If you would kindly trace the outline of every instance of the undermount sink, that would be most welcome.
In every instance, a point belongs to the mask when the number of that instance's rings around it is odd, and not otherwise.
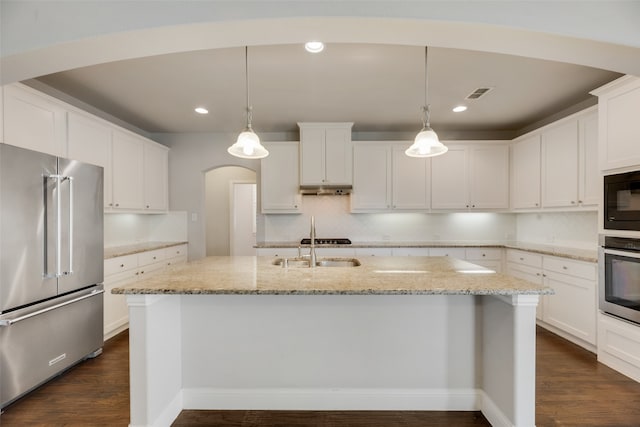
[[[319,258],[316,262],[316,267],[356,267],[361,265],[360,260],[353,258]],[[272,263],[273,265],[291,268],[310,268],[310,260],[302,258],[277,258]]]

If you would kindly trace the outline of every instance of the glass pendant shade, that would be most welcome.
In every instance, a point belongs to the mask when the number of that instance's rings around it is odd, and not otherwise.
[[[417,135],[413,143],[405,152],[406,155],[412,157],[431,157],[443,154],[448,151],[448,147],[440,142],[437,135],[429,126],[425,126]]]
[[[269,152],[265,147],[261,145],[259,137],[253,130],[251,125],[252,119],[252,106],[250,105],[249,94],[248,54],[248,47],[245,47],[245,74],[246,94],[247,116],[247,127],[239,135],[235,143],[227,149],[228,153],[236,157],[248,159],[260,159],[268,156]]]
[[[269,153],[267,149],[261,145],[258,135],[249,127],[239,134],[236,142],[226,150],[232,155],[240,158],[253,159],[258,159],[267,157]]]
[[[424,91],[424,99],[425,103],[422,108],[423,114],[423,125],[422,129],[415,138],[414,142],[405,152],[406,155],[412,157],[431,157],[440,155],[445,153],[449,150],[444,144],[440,142],[437,135],[430,126],[429,120],[430,118],[430,107],[428,103],[428,47],[425,47],[425,61],[424,68],[425,74]]]

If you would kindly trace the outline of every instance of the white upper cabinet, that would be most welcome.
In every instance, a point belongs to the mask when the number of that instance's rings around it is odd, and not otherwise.
[[[509,149],[508,145],[503,145],[487,146],[470,146],[469,171],[469,182],[470,194],[469,199],[472,209],[507,209],[509,206]]]
[[[113,207],[116,209],[123,209],[142,210],[144,207],[144,173],[143,169],[144,159],[144,144],[142,139],[128,133],[118,131],[114,131],[112,143],[113,175]]]
[[[511,192],[512,208],[516,209],[527,208],[540,208],[540,202],[541,155],[540,146],[540,135],[535,135],[518,141],[513,144],[511,157],[512,179]]]
[[[300,130],[300,186],[311,185],[315,186],[328,185],[352,185],[352,154],[351,131],[352,123],[298,123]]]
[[[431,204],[433,209],[464,209],[469,208],[469,184],[467,159],[468,151],[467,147],[449,147],[449,149],[445,154],[438,156],[432,158],[432,187],[431,192],[432,200]]]
[[[410,157],[405,154],[406,149],[410,146],[410,143],[396,144],[392,148],[392,208],[396,210],[425,210],[430,208],[431,178],[431,161],[426,158],[418,158]]]
[[[4,143],[58,156],[66,156],[66,110],[62,103],[29,87],[19,84],[4,86]]]
[[[484,142],[472,142],[462,146],[450,146],[448,153],[432,158],[431,191],[431,205],[433,209],[465,209],[476,210],[507,209],[509,205],[509,165],[508,146],[504,144],[488,144]]]
[[[261,159],[261,176],[260,185],[261,209],[262,213],[300,213],[302,208],[298,182],[299,176],[298,164],[299,158],[299,142],[272,142],[264,144],[270,153],[268,157]]]
[[[353,150],[354,167],[353,174],[353,192],[351,196],[351,211],[356,212],[365,212],[390,210],[403,211],[424,211],[429,209],[430,201],[430,187],[429,183],[430,169],[430,161],[426,159],[413,158],[406,156],[404,152],[411,143],[401,142],[355,142]]]
[[[112,207],[112,181],[111,144],[112,130],[109,125],[101,122],[95,118],[83,115],[73,112],[68,112],[67,147],[67,156],[72,159],[96,165],[103,167],[104,173],[104,207],[108,208]]]
[[[151,211],[166,211],[168,207],[168,148],[47,95],[21,84],[13,84],[1,88],[4,96],[4,143],[101,166],[104,170],[104,208],[108,210]]]
[[[597,150],[598,126],[595,114],[595,107],[576,114],[549,125],[516,142],[512,146],[512,209],[530,209],[547,208],[556,210],[582,208],[593,209],[598,205],[600,186],[600,175],[597,165],[598,154]]]
[[[375,142],[355,142],[353,149],[353,190],[351,196],[351,211],[356,212],[361,212],[387,210],[391,208],[391,149],[388,144]]]
[[[542,133],[542,207],[559,207],[576,206],[578,202],[578,126],[576,121],[571,121],[554,127]]]
[[[599,96],[598,105],[599,127],[599,164],[601,170],[608,170],[626,167],[640,167],[640,143],[638,143],[638,135],[640,135],[640,122],[639,118],[640,104],[640,78],[632,76],[624,76],[590,93]]]
[[[168,148],[164,146],[151,141],[144,141],[143,150],[144,163],[143,167],[144,175],[144,209],[152,211],[166,211],[168,207]]]
[[[601,177],[598,165],[598,119],[597,110],[580,118],[578,122],[579,130],[579,162],[578,201],[580,205],[587,206],[598,206],[602,184]]]

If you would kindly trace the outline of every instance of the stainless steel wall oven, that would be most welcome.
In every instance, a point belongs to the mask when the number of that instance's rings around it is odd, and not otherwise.
[[[599,263],[599,306],[600,310],[618,317],[640,324],[640,239],[605,236],[600,236]]]

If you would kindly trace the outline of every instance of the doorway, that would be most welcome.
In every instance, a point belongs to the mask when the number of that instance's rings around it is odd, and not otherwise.
[[[256,172],[246,168],[235,166],[225,166],[209,170],[205,175],[205,216],[206,256],[227,256],[232,255],[231,246],[231,238],[241,234],[236,226],[236,232],[232,231],[232,226],[234,222],[232,214],[232,204],[235,211],[238,215],[250,215],[251,221],[255,222],[255,215],[256,209],[255,202],[247,197],[239,199],[237,203],[233,203],[234,187],[239,184],[241,189],[243,185],[256,186]],[[255,240],[255,226],[251,225],[250,230]],[[251,250],[255,251],[251,243]],[[236,244],[235,246],[242,247],[242,245]],[[246,193],[248,187],[244,187]]]
[[[255,182],[232,181],[230,192],[230,255],[235,256],[255,256],[256,232],[257,187]]]

